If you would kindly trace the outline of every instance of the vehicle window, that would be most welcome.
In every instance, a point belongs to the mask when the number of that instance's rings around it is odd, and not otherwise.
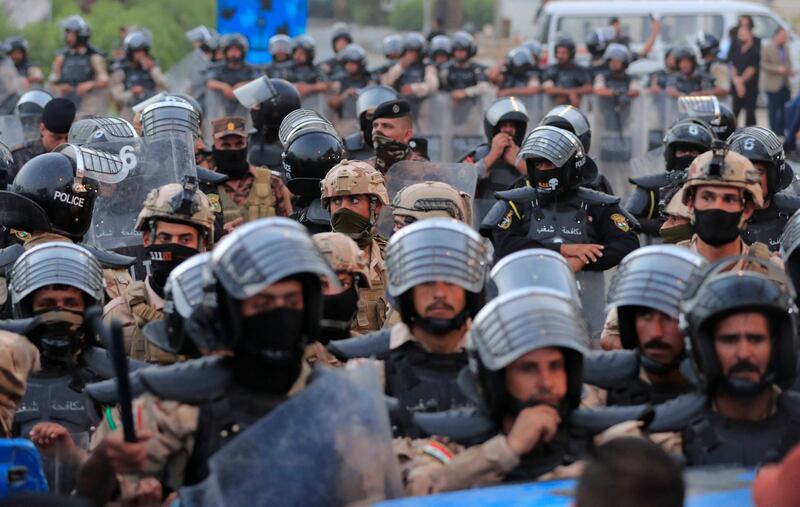
[[[585,48],[584,39],[595,29],[601,27],[610,25],[611,16],[592,17],[590,16],[564,16],[559,19],[557,31],[571,34],[575,39],[578,48]],[[640,43],[645,41],[650,33],[650,20],[648,16],[624,16],[619,17],[623,34],[629,37],[632,43]]]
[[[681,43],[693,43],[700,31],[711,33],[720,39],[723,35],[724,27],[724,18],[720,15],[678,15],[674,16],[663,16],[661,19],[661,31],[660,35],[663,42],[670,45]]]
[[[765,40],[772,37],[775,31],[780,25],[774,18],[766,15],[752,15],[754,23],[754,29],[753,31],[755,36]]]

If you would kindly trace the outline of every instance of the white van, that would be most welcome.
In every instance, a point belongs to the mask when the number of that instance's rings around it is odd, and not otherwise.
[[[661,21],[661,30],[648,59],[662,63],[664,49],[677,43],[686,42],[693,43],[699,31],[712,33],[723,41],[722,48],[728,47],[728,31],[737,24],[739,16],[746,14],[754,18],[754,35],[768,41],[778,26],[785,28],[790,36],[790,52],[795,68],[800,68],[800,39],[792,30],[789,24],[764,5],[746,1],[648,0],[589,1],[557,0],[546,3],[529,33],[518,33],[521,38],[532,36],[546,45],[549,54],[553,54],[555,35],[560,32],[567,32],[575,38],[578,50],[578,57],[585,62],[589,58],[583,39],[596,28],[609,25],[611,18],[618,17],[624,33],[630,38],[632,49],[639,50],[649,35],[651,27],[651,16]]]

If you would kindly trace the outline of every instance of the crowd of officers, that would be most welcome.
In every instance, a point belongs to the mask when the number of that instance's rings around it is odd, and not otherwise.
[[[474,221],[475,196],[432,177],[418,179],[390,196],[387,187],[399,163],[426,165],[414,136],[411,104],[400,96],[419,93],[440,77],[455,90],[478,73],[458,71],[475,52],[453,36],[453,61],[435,72],[409,44],[415,37],[397,39],[398,62],[389,65],[381,80],[357,93],[360,131],[343,139],[324,116],[299,105],[308,88],[289,83],[287,59],[313,61],[313,46],[276,36],[286,49],[267,75],[241,77],[261,100],[250,108],[253,132],[242,117],[213,118],[213,147],[202,141],[202,109],[191,96],[170,95],[143,108],[131,124],[122,118],[77,117],[74,103],[61,97],[28,107],[39,119],[38,149],[0,150],[8,190],[0,192],[4,313],[10,320],[0,323],[1,421],[4,435],[31,438],[44,456],[55,456],[77,472],[60,493],[74,492],[98,505],[117,500],[155,505],[208,478],[210,458],[247,428],[324,376],[313,373],[377,358],[383,390],[389,400],[393,444],[407,494],[420,495],[496,483],[576,476],[593,448],[623,435],[651,440],[687,465],[755,466],[780,459],[799,441],[800,399],[796,391],[800,218],[797,198],[786,193],[794,178],[776,134],[759,127],[738,128],[714,95],[704,97],[716,114],[686,118],[669,127],[664,143],[664,166],[639,181],[627,202],[596,189],[601,168],[587,155],[592,129],[581,110],[568,104],[556,107],[532,130],[514,95],[499,97],[486,112],[486,140],[465,163],[478,174],[477,196],[495,199],[488,213]],[[134,225],[147,261],[146,274],[135,281],[128,269],[135,260],[81,243],[92,227],[98,190],[89,160],[75,155],[95,143],[136,138],[152,142],[172,136],[193,136],[197,176],[151,189]],[[109,356],[87,324],[100,306],[105,320],[122,323],[140,439],[123,440],[114,372]],[[609,303],[599,327],[588,322],[587,299]],[[675,505],[675,495],[663,494],[633,505]],[[590,282],[616,267],[607,292]],[[233,93],[229,82],[211,77],[207,88]],[[73,54],[67,51],[56,76],[70,72]],[[381,217],[392,215],[389,239],[379,232]],[[351,39],[333,37],[341,52],[352,48]],[[572,89],[562,82],[557,89],[571,101]],[[81,446],[75,435],[88,435],[90,444]],[[403,80],[416,68],[418,81]],[[242,60],[226,49],[226,61]]]

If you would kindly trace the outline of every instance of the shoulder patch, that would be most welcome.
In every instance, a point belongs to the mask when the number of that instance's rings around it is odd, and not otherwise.
[[[631,228],[625,216],[619,213],[613,213],[610,218],[611,220],[617,228],[624,232],[627,232],[631,230]]]
[[[508,230],[512,224],[513,216],[513,210],[509,209],[505,216],[503,218],[497,225],[498,228],[502,230]]]
[[[209,202],[214,213],[222,213],[222,207],[220,201],[220,196],[215,193],[208,193],[207,196]]]

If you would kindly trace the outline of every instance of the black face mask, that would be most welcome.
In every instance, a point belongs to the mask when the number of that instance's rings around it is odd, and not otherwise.
[[[550,197],[563,192],[566,187],[564,180],[564,167],[543,171],[535,171],[533,182],[540,196],[546,197]]]
[[[83,318],[83,312],[57,307],[35,312],[33,313],[41,319],[42,323],[28,336],[40,351],[43,363],[47,367],[68,367],[76,364],[76,354],[81,348],[84,339]]]
[[[358,309],[358,291],[354,284],[353,286],[339,294],[323,297],[323,316],[320,322],[320,342],[327,345],[332,340],[337,340],[351,337],[351,327],[352,321]]]
[[[218,172],[227,175],[232,180],[237,180],[242,179],[249,173],[249,165],[247,159],[248,149],[246,148],[231,150],[222,150],[214,147],[212,153]]]
[[[189,247],[172,243],[166,244],[150,244],[145,250],[149,257],[151,263],[150,268],[150,284],[153,289],[159,296],[163,297],[163,289],[169,275],[175,267],[192,256],[198,254],[199,250]]]
[[[244,367],[238,368],[241,381],[254,389],[274,394],[286,394],[297,379],[301,370],[305,343],[304,336],[306,315],[305,311],[285,308],[279,308],[241,319],[241,327],[235,348],[236,361]]]
[[[694,213],[695,220],[694,227],[694,231],[703,241],[709,245],[717,247],[728,244],[736,240],[740,234],[739,224],[742,216],[743,211],[733,212],[728,212],[719,209],[699,210],[695,208]]]
[[[674,158],[674,162],[672,166],[667,168],[668,171],[682,171],[688,169],[692,162],[696,157],[689,155],[690,156],[676,157]]]
[[[451,319],[432,317],[421,317],[417,315],[413,322],[413,326],[417,326],[434,335],[439,336],[445,335],[462,327],[466,322],[469,317],[469,311],[467,306],[462,311]]]

